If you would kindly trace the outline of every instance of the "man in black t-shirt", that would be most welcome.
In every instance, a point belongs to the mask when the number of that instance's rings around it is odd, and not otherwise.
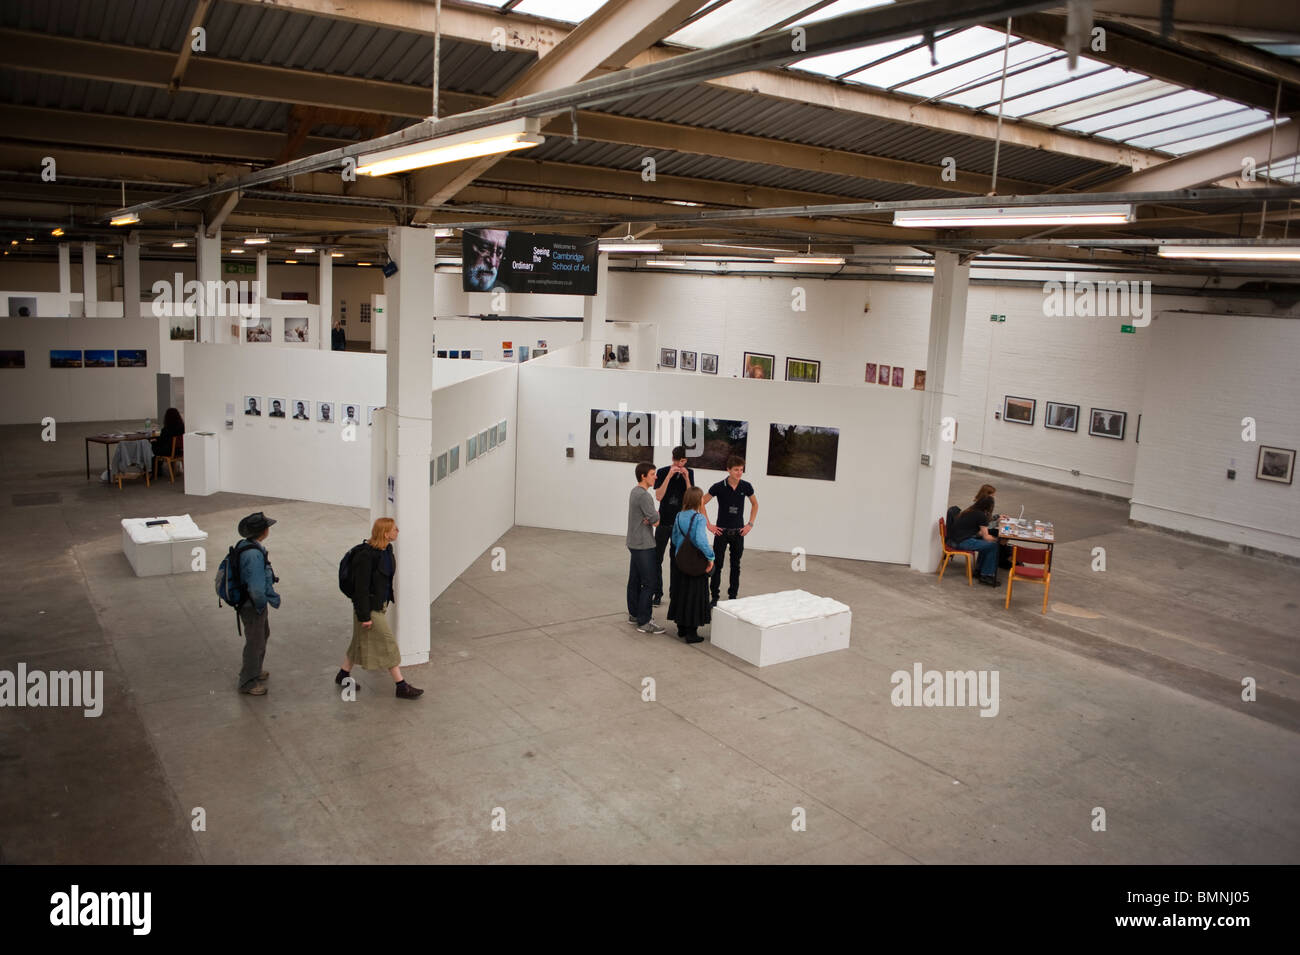
[[[741,559],[744,547],[744,537],[752,530],[758,509],[758,503],[752,485],[741,479],[745,469],[745,461],[736,455],[728,458],[728,478],[713,485],[703,499],[705,506],[716,497],[719,503],[717,525],[710,524],[708,529],[716,535],[713,546],[715,557],[711,582],[712,604],[716,605],[720,597],[721,574],[724,555],[730,548],[728,599],[737,599]],[[744,521],[744,503],[747,498],[751,506],[749,522]]]
[[[656,529],[656,567],[658,571],[658,579],[653,598],[654,605],[660,605],[663,597],[663,572],[662,568],[664,552],[668,548],[670,561],[675,558],[675,548],[671,547],[672,528],[681,507],[686,490],[695,486],[694,470],[686,467],[687,458],[684,446],[676,446],[672,452],[672,465],[657,468],[654,486],[659,504],[659,523]]]

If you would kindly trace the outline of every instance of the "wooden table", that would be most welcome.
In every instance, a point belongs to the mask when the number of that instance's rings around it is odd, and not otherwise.
[[[1005,522],[1000,518],[996,525],[998,542],[1012,541],[1047,545],[1047,549],[1052,550],[1054,543],[1054,531],[1049,531],[1043,536],[1037,536],[1031,533],[1027,534],[1017,529],[1013,518],[1011,531],[1004,531]]]
[[[90,480],[89,461],[89,446],[92,443],[105,445],[106,461],[106,470],[111,471],[110,450],[112,446],[119,442],[135,440],[149,440],[158,436],[160,432],[145,433],[147,432],[138,432],[119,434],[100,434],[87,436],[85,440],[86,478]]]

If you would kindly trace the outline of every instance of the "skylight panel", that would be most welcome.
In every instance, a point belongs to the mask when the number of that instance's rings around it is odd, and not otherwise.
[[[607,0],[524,0],[511,11],[575,24],[580,23],[603,6]],[[493,4],[499,7],[502,4]]]
[[[981,37],[965,38],[964,34],[975,31],[962,32],[936,41],[936,52],[940,68],[947,64],[952,67],[927,77],[938,68],[931,65],[929,48],[922,47],[871,69],[851,76],[853,80],[886,89],[896,89],[915,95],[935,97],[999,74],[1002,68],[1002,41],[989,31],[996,40],[996,49],[983,50]],[[1046,48],[1013,38],[1008,57],[1010,70],[1034,60]],[[968,63],[961,63],[972,56],[978,58]]]
[[[1006,114],[1020,117],[1077,101],[1092,99],[1133,82],[1133,75],[1119,69],[1107,68],[1085,71],[1081,64],[1073,79],[1053,85],[1048,89],[1011,100],[1007,103]]]
[[[768,31],[772,27],[798,14],[813,4],[814,0],[732,0],[668,37],[668,42],[699,48],[711,48]]]
[[[1213,97],[1195,91],[1183,90],[1173,85],[1154,80],[1144,85],[1134,94],[1142,97],[1141,101],[1119,108],[1105,108],[1105,104],[1098,102],[1101,111],[1076,121],[1061,124],[1064,128],[1083,133],[1101,133],[1107,129],[1150,116],[1156,113],[1213,101]],[[1118,98],[1122,91],[1110,95]]]
[[[1130,142],[1140,137],[1149,136],[1240,111],[1241,107],[1237,104],[1221,100],[1212,99],[1202,104],[1172,111],[1156,108],[1160,104],[1154,104],[1147,116],[1141,119],[1108,129],[1104,133],[1109,138]]]
[[[1196,151],[1226,142],[1269,127],[1272,119],[1259,110],[1244,109],[1239,112],[1202,123],[1193,124],[1183,129],[1171,130],[1151,136],[1125,141],[1139,148],[1159,149],[1177,154]]]

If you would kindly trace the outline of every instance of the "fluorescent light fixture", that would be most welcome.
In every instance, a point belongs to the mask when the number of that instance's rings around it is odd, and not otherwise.
[[[1166,258],[1236,260],[1263,261],[1300,261],[1300,245],[1295,246],[1161,246],[1158,251],[1158,256]]]
[[[701,203],[697,202],[681,200],[668,199],[664,201],[668,204],[690,207],[697,207],[702,205]]]
[[[342,252],[335,251],[330,253],[331,258],[340,258],[344,257],[344,253]]]
[[[256,235],[255,236],[247,237],[243,240],[245,245],[262,245],[269,244],[270,238]]]
[[[303,248],[294,248],[294,254],[311,254],[315,252],[314,248],[301,247]]]
[[[993,227],[1118,224],[1133,221],[1135,207],[1131,204],[1093,204],[1052,206],[994,207],[971,209],[931,209],[899,210],[894,213],[894,226],[926,228]]]
[[[113,259],[116,257],[114,253],[110,253],[106,255],[108,259]]]
[[[14,239],[12,240],[11,241],[11,245],[15,246],[19,244],[18,240]]]
[[[630,253],[659,253],[663,251],[662,243],[621,240],[600,241],[598,248],[599,252]]]
[[[524,118],[369,154],[358,158],[357,174],[380,176],[408,170],[529,148],[541,144],[546,140],[539,133],[541,120],[534,118]]]
[[[366,267],[374,265],[373,263],[368,261],[362,261],[355,263],[359,266]]]
[[[894,271],[902,273],[934,275],[934,266],[906,265],[898,265],[894,267]]]
[[[298,260],[294,259],[285,259],[283,264],[298,264]]]
[[[691,267],[697,263],[688,261],[660,259],[652,259],[647,261],[643,264],[650,267],[662,267],[685,268]]]
[[[25,238],[26,243],[27,242],[33,242],[35,241],[34,237],[29,236]]]
[[[436,228],[434,231],[434,238],[443,238],[452,237],[454,233],[454,229],[450,228]]]
[[[831,256],[777,256],[772,259],[774,264],[795,265],[843,265],[845,260],[841,257]]]
[[[184,248],[189,244],[185,241],[174,241],[171,245],[172,248]]]
[[[229,250],[230,254],[244,254],[246,250],[242,248],[232,248]]]
[[[51,231],[51,236],[57,237],[62,236],[66,233],[61,228],[57,228]]]
[[[110,220],[110,225],[116,226],[136,224],[141,221],[137,215],[128,213],[115,216]]]

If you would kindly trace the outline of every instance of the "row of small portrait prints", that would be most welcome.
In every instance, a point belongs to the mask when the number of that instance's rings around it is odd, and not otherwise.
[[[507,435],[507,421],[503,420],[494,425],[466,438],[465,462],[469,464],[505,443]],[[430,483],[435,484],[445,479],[460,468],[460,445],[458,444],[437,455],[430,463]]]
[[[314,401],[303,399],[265,398],[258,396],[244,396],[241,407],[244,417],[263,417],[301,421],[315,421],[322,423],[360,424],[359,415],[360,404],[356,402],[344,402]],[[366,406],[366,425],[372,425],[374,412],[381,406]]]

